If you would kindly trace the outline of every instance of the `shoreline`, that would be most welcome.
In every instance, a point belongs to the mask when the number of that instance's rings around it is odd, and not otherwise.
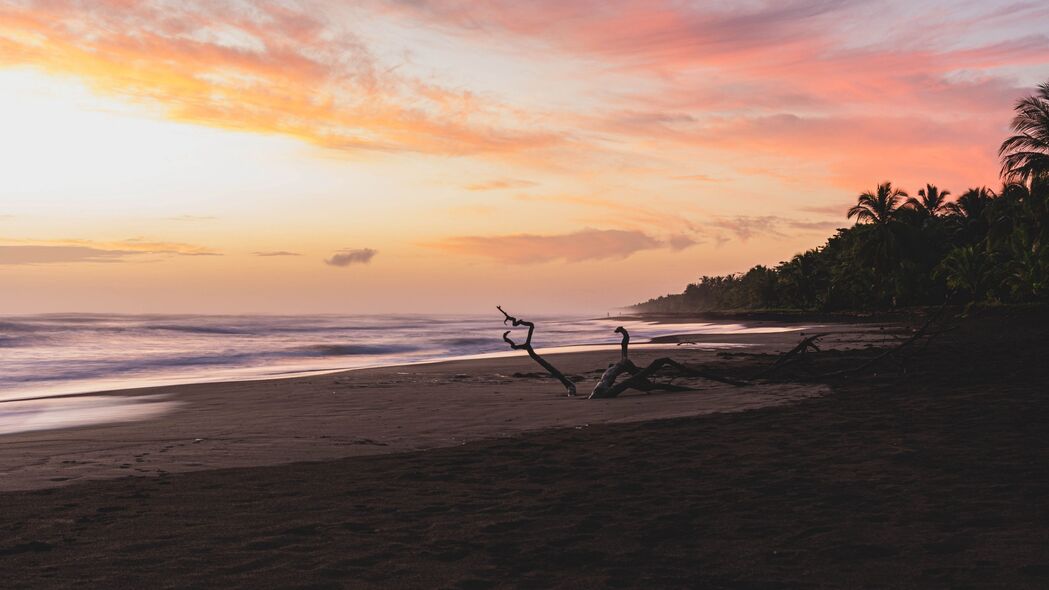
[[[198,368],[193,372],[183,375],[124,376],[120,373],[74,380],[31,380],[19,385],[8,387],[10,393],[0,394],[0,403],[50,398],[58,398],[126,391],[141,389],[203,383],[225,383],[239,381],[265,381],[275,379],[291,379],[352,371],[478,359],[508,358],[524,354],[501,347],[497,350],[464,354],[451,354],[417,359],[407,358],[378,360],[360,365],[342,364],[334,359],[328,362],[329,366],[317,367],[271,364],[218,367],[213,377]],[[795,333],[806,328],[810,322],[777,322],[757,321],[741,325],[741,332],[703,335],[702,340],[712,346],[721,343],[727,348],[739,345],[736,340],[767,332]],[[616,338],[607,338],[600,342],[544,345],[536,348],[541,355],[558,355],[585,352],[618,350],[619,344]],[[677,342],[664,336],[650,336],[646,342],[637,341],[632,344],[637,350]],[[643,321],[665,325],[690,323],[687,319],[667,323],[656,319]],[[637,321],[637,318],[621,318],[625,321]]]
[[[630,395],[613,400],[585,400],[590,389],[615,355],[609,350],[563,353],[552,357],[559,368],[581,384],[578,398],[566,398],[563,388],[524,355],[350,370],[286,378],[187,384],[86,393],[0,404],[0,409],[36,405],[39,418],[79,402],[93,412],[111,403],[120,411],[144,413],[138,421],[108,421],[62,429],[46,429],[0,434],[0,490],[35,489],[66,485],[83,480],[286,463],[452,446],[475,440],[506,437],[537,430],[602,423],[633,422],[751,409],[826,394],[827,387],[816,384],[764,384],[739,390],[723,383],[697,382],[700,391],[676,394]],[[684,362],[706,365],[718,362],[723,351],[699,346],[638,347],[632,354],[639,364],[667,354]],[[741,335],[750,354],[771,353],[791,348],[799,338],[798,332]],[[860,346],[849,334],[874,342],[883,335],[867,326],[853,327],[841,337],[843,347]]]
[[[525,352],[507,350],[503,351],[444,357],[415,361],[390,362],[385,364],[283,372],[233,378],[218,377],[214,380],[202,379],[196,376],[182,379],[162,380],[135,385],[136,380],[125,380],[126,385],[61,393],[32,395],[28,397],[0,397],[0,407],[5,403],[81,397],[96,395],[133,395],[144,390],[210,384],[216,385],[262,381],[278,381],[352,372],[420,366],[456,362],[466,362],[508,358],[525,357]],[[620,344],[582,344],[576,345],[535,349],[543,356],[553,356],[603,352],[612,353],[620,349]],[[688,334],[659,336],[646,343],[631,343],[631,350],[673,350],[679,338],[698,336]],[[727,342],[721,343],[717,339],[733,339],[748,334],[704,334],[707,340],[694,342],[726,350],[751,344]]]

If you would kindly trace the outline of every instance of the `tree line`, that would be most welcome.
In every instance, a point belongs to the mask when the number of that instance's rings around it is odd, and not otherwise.
[[[746,272],[722,276],[704,276],[680,293],[659,297],[634,306],[641,311],[666,312],[751,309],[865,310],[944,303],[992,302],[1015,303],[1049,300],[1049,81],[1016,104],[1011,136],[1000,145],[1002,187],[995,191],[987,187],[971,188],[956,197],[930,183],[913,195],[887,182],[859,195],[856,204],[847,211],[847,219],[855,219],[855,226],[839,229],[826,243],[772,267],[757,265]]]

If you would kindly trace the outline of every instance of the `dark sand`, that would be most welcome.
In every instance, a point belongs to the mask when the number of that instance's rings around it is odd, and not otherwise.
[[[889,372],[849,382],[830,382],[830,394],[752,410],[637,423],[579,425],[422,451],[269,466],[221,469],[93,481],[0,495],[0,563],[3,587],[344,587],[348,588],[627,587],[643,588],[954,587],[1046,588],[1049,584],[1049,366],[1049,320],[1043,316],[979,318],[915,351],[908,375]],[[703,357],[725,371],[745,374],[771,359],[747,354],[712,359],[712,353],[683,352],[674,356]],[[608,400],[634,411],[708,393],[696,392]],[[591,402],[559,399],[550,380],[509,379],[499,388],[523,383],[569,408],[590,409]],[[872,354],[862,349],[824,354],[826,367],[844,367]],[[582,369],[597,359],[565,356]],[[455,391],[454,372],[442,390]]]

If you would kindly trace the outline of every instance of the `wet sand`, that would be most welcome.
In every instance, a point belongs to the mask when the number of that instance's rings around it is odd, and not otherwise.
[[[1045,588],[1049,578],[1049,399],[1046,395],[1049,324],[1040,318],[995,318],[972,321],[911,353],[906,375],[894,370],[847,381],[767,385],[829,388],[823,395],[739,412],[625,423],[617,408],[598,421],[427,450],[309,462],[107,479],[1,495],[0,564],[11,587],[71,587],[552,588],[721,588],[960,587]],[[693,355],[728,373],[745,374],[769,363],[769,354],[686,352],[680,347],[674,356]],[[538,392],[519,407],[542,407],[545,399],[597,413],[595,402],[562,399],[552,380],[508,379]],[[638,412],[714,391],[621,398],[601,403]],[[853,349],[819,356],[820,369],[850,366],[874,353],[858,342]],[[470,388],[453,383],[458,369],[433,365],[419,379],[447,374],[448,390]],[[397,371],[353,375],[373,389]],[[563,361],[576,372],[594,364],[580,355]]]

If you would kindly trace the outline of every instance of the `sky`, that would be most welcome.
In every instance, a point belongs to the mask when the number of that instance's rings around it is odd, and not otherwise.
[[[703,275],[743,271],[756,264],[773,264],[823,243],[835,228],[847,226],[845,211],[858,194],[887,179],[913,192],[930,182],[959,194],[968,187],[998,184],[996,147],[1006,137],[1013,103],[1049,77],[1049,4],[1042,1],[796,0],[722,2],[653,0],[435,0],[287,1],[165,0],[0,0],[0,314],[53,312],[196,313],[484,313],[500,303],[513,313],[599,313],[674,291]]]

